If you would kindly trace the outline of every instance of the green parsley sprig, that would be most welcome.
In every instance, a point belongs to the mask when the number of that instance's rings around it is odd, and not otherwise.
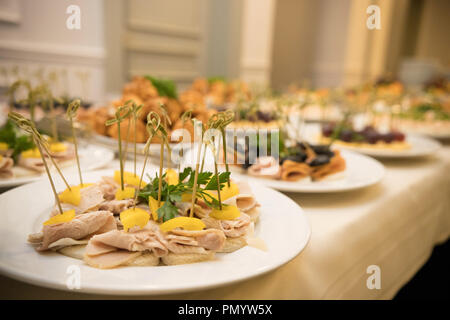
[[[179,183],[174,185],[169,185],[166,181],[166,174],[162,174],[161,182],[158,176],[150,180],[150,181],[139,193],[139,198],[147,203],[150,196],[157,199],[159,191],[159,185],[161,185],[161,200],[165,203],[157,210],[158,218],[164,222],[176,217],[178,214],[178,209],[175,205],[176,202],[181,202],[183,194],[192,194],[194,189],[195,171],[191,167],[187,167],[183,171],[179,173]],[[217,175],[210,172],[200,172],[197,176],[196,196],[200,198],[210,207],[215,209],[219,209],[221,205],[218,200],[206,191],[218,190],[217,181],[219,181],[221,191],[230,177],[230,172],[222,172]]]

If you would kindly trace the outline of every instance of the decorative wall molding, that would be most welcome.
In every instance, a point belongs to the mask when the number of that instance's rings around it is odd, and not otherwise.
[[[176,45],[178,46],[168,46],[163,44],[149,43],[135,43],[129,42],[124,46],[128,51],[133,52],[164,54],[179,56],[197,57],[199,54],[199,50],[190,46]]]
[[[159,34],[168,36],[172,36],[186,38],[198,39],[202,38],[202,32],[195,28],[189,28],[189,27],[173,25],[146,21],[131,18],[128,22],[128,28],[133,31],[151,33]]]
[[[32,62],[51,63],[58,63],[75,65],[98,66],[104,65],[105,52],[103,48],[98,48],[81,46],[48,44],[19,41],[4,40],[0,40],[0,59],[21,60]]]
[[[0,22],[4,22],[8,23],[19,24],[21,20],[21,15],[18,13],[12,12],[0,11]]]
[[[19,0],[2,0],[0,6],[0,22],[16,24],[20,23],[22,18],[20,10],[21,1]]]

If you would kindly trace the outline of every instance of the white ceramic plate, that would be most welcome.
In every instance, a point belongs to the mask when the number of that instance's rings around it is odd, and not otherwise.
[[[26,241],[28,234],[40,230],[42,223],[47,217],[54,201],[48,181],[40,181],[8,191],[0,196],[0,205],[2,209],[2,222],[0,226],[0,272],[13,278],[36,285],[59,289],[67,291],[66,282],[70,274],[70,265],[80,269],[81,289],[76,291],[104,294],[137,295],[150,295],[190,291],[215,287],[254,277],[277,268],[291,260],[301,252],[308,242],[310,235],[310,227],[306,217],[301,208],[293,200],[278,192],[252,183],[251,186],[261,206],[260,220],[255,229],[255,235],[264,240],[268,248],[267,252],[248,246],[229,254],[217,254],[215,260],[193,264],[174,266],[140,267],[127,267],[108,270],[95,269],[86,265],[81,261],[55,253],[38,254]],[[98,171],[85,174],[85,181],[92,182],[97,180],[103,175],[111,174],[111,171]],[[68,180],[78,184],[77,176],[71,176]],[[58,181],[58,190],[63,190],[63,185]]]
[[[426,129],[428,128],[420,129],[416,128],[418,129],[406,129],[403,131],[409,134],[423,135],[428,137],[441,140],[445,140],[450,139],[450,132],[446,131],[448,132],[442,131],[443,132],[438,132],[431,130]]]
[[[105,166],[114,159],[114,153],[110,150],[96,146],[88,145],[79,148],[80,164],[83,172],[90,171],[101,168]],[[18,167],[14,167],[13,170],[15,177],[7,179],[0,179],[0,188],[4,188],[16,186],[36,181],[43,178],[47,178],[46,173],[38,174],[28,170]],[[77,172],[76,161],[75,159],[61,165],[63,174],[71,174]]]
[[[406,140],[411,146],[411,148],[403,150],[399,150],[370,148],[365,148],[341,145],[336,143],[336,148],[349,150],[375,157],[384,158],[410,158],[427,156],[433,154],[441,147],[441,143],[428,137],[416,134],[406,134]],[[320,125],[307,125],[302,131],[302,136],[308,141],[312,143],[317,143],[318,138],[320,135]]]
[[[434,153],[441,147],[441,143],[437,141],[427,137],[418,135],[408,134],[406,137],[406,141],[410,144],[411,148],[403,150],[378,149],[374,148],[366,148],[352,147],[337,145],[339,148],[344,149],[351,150],[371,156],[375,157],[384,158],[409,158],[422,157],[430,155]]]
[[[235,179],[242,180],[272,188],[282,191],[305,193],[322,193],[339,192],[352,190],[367,187],[377,183],[383,178],[385,172],[384,167],[381,163],[374,159],[364,155],[345,150],[341,150],[341,154],[346,161],[346,170],[327,177],[321,181],[313,182],[309,179],[304,179],[296,182],[292,182],[266,178],[255,177],[245,174],[243,170],[235,169],[230,165],[230,169],[233,173],[232,175]],[[196,147],[187,151],[183,159],[184,166],[191,166],[195,163],[196,159],[195,155],[198,149]],[[205,158],[205,170],[212,171],[214,163],[212,152],[208,148],[208,152]],[[225,167],[221,165],[221,171]]]
[[[348,151],[341,150],[341,155],[346,161],[346,170],[326,178],[323,180],[313,182],[307,179],[296,182],[293,182],[264,178],[253,177],[248,175],[243,176],[234,174],[237,179],[241,178],[253,183],[258,183],[282,191],[304,193],[319,193],[342,192],[367,187],[377,183],[383,178],[385,171],[383,165],[376,160],[369,157]]]

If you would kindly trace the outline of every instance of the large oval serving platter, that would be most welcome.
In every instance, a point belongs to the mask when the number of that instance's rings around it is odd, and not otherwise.
[[[81,288],[76,292],[129,295],[150,295],[192,291],[215,287],[251,278],[278,268],[295,257],[305,248],[310,236],[310,226],[302,208],[285,195],[260,185],[251,183],[251,187],[261,207],[260,219],[255,228],[255,236],[263,240],[267,246],[267,251],[248,246],[229,254],[216,254],[216,260],[192,264],[173,266],[139,267],[125,267],[107,270],[96,269],[86,265],[83,261],[67,257],[53,252],[42,254],[37,253],[27,242],[28,234],[40,231],[42,224],[48,217],[53,201],[50,185],[48,181],[40,181],[19,187],[0,195],[0,206],[2,210],[2,223],[0,227],[0,272],[15,279],[36,285],[63,290],[69,290],[66,284],[75,270],[79,270]],[[85,182],[94,182],[99,180],[101,176],[112,175],[112,171],[97,171],[84,174]],[[68,177],[69,183],[78,183],[78,176]],[[65,189],[59,180],[56,185],[59,191]]]

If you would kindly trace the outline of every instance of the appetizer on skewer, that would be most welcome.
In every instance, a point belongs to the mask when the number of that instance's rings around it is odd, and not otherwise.
[[[194,170],[188,167],[178,173],[173,169],[166,169],[163,174],[163,157],[160,158],[160,169],[157,176],[144,181],[144,174],[152,138],[157,134],[161,140],[161,149],[165,148],[168,135],[161,118],[156,112],[150,112],[147,117],[148,138],[145,150],[145,160],[139,177],[136,173],[124,172],[121,132],[119,128],[118,135],[120,170],[115,172],[113,177],[104,177],[101,181],[94,183],[84,183],[80,172],[80,185],[71,186],[66,183],[67,189],[57,194],[49,170],[48,175],[55,194],[56,204],[50,219],[44,222],[42,232],[30,235],[28,241],[37,247],[38,251],[54,250],[71,257],[83,259],[90,266],[103,269],[125,266],[147,266],[183,264],[204,261],[213,259],[216,252],[229,252],[237,250],[247,244],[246,238],[252,235],[254,223],[259,213],[259,207],[248,185],[235,183],[229,179],[230,172],[199,172],[199,162]],[[119,108],[109,125],[119,124],[132,114],[130,105],[124,105]],[[32,124],[27,123],[30,127],[29,131],[34,133]],[[40,141],[37,135],[34,140]]]
[[[1,178],[12,178],[16,176],[22,176],[43,173],[45,170],[42,158],[38,148],[29,134],[23,134],[10,119],[0,129],[0,154],[5,157],[13,159],[12,174],[4,175]],[[51,127],[52,136],[42,135],[48,145],[49,154],[53,157],[54,161],[63,166],[70,165],[75,158],[75,152],[73,144],[66,141],[61,140],[58,134],[55,115],[54,102],[54,98],[48,88],[44,84],[33,89],[27,81],[20,80],[12,84],[9,93],[13,98],[15,91],[22,87],[28,90],[27,99],[23,101],[30,107],[29,114],[33,123],[35,124],[32,119],[36,119],[35,110],[38,105],[46,106],[50,109]],[[44,153],[44,157],[50,157]]]

